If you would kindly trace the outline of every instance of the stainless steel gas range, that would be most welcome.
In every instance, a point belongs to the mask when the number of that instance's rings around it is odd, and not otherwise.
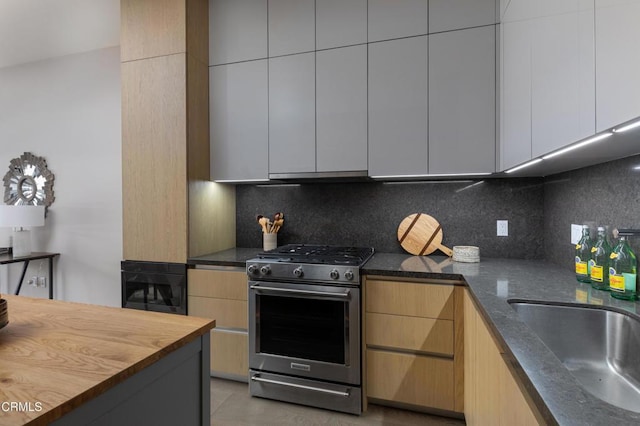
[[[251,395],[357,414],[362,412],[360,269],[373,254],[374,249],[368,248],[304,245],[286,245],[260,254],[246,263],[249,280],[249,358]]]

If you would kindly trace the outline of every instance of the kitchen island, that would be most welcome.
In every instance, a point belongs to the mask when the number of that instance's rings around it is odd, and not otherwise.
[[[209,332],[216,322],[208,319],[17,296],[1,295],[8,302],[9,324],[0,331],[0,425],[151,424],[158,425],[183,424],[209,424],[210,405],[209,360]]]

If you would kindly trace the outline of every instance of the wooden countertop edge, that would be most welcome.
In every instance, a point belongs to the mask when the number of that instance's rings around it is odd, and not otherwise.
[[[42,413],[37,417],[26,421],[25,425],[47,425],[59,419],[80,406],[97,397],[163,358],[169,354],[192,342],[216,327],[216,321],[212,319],[199,317],[188,317],[193,328],[190,332],[158,349],[120,371],[73,396],[56,406]],[[74,304],[89,307],[93,305],[76,302],[57,301],[19,296],[2,294],[2,298],[8,300],[10,307],[13,300],[24,302],[32,301],[46,304],[60,302],[67,304]],[[98,305],[94,305],[99,309],[105,308],[114,309],[124,309]],[[126,309],[124,311],[132,311],[129,313],[145,312]],[[177,314],[175,318],[188,318]],[[159,322],[166,321],[168,317],[166,317]],[[174,314],[165,314],[169,316]]]
[[[117,374],[99,383],[58,406],[25,424],[30,426],[47,425],[57,420],[84,404],[97,397],[168,355],[170,353],[190,343],[215,327],[216,320],[209,320],[206,324],[193,332],[139,361]]]

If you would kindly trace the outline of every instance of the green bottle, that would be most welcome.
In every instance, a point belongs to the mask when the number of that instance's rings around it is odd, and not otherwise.
[[[604,227],[597,227],[597,240],[591,251],[591,257],[589,270],[590,274],[591,284],[594,289],[609,291],[609,274],[610,256],[612,252],[612,249],[607,240]]]
[[[630,300],[637,300],[637,260],[635,255],[629,245],[625,236],[621,236],[620,241],[610,256],[611,262],[609,272],[609,284],[612,296],[619,299]]]
[[[582,230],[582,236],[575,249],[575,267],[576,277],[579,282],[590,283],[590,279],[589,262],[591,258],[591,254],[592,242],[590,237],[589,226],[587,225],[583,225]]]

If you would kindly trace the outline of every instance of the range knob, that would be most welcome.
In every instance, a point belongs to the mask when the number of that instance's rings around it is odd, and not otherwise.
[[[344,276],[347,280],[352,281],[354,279],[354,275],[353,271],[349,270],[347,270],[344,275]]]
[[[270,274],[271,270],[269,265],[265,265],[260,268],[260,272],[262,275],[266,275]]]
[[[339,270],[334,269],[330,271],[330,278],[336,280],[338,279],[340,275],[338,271]]]
[[[298,267],[293,270],[293,272],[294,276],[298,278],[302,278],[304,274],[303,270],[301,266]]]
[[[249,274],[257,274],[258,272],[258,265],[254,264],[250,264],[252,265],[248,266],[247,270]]]

